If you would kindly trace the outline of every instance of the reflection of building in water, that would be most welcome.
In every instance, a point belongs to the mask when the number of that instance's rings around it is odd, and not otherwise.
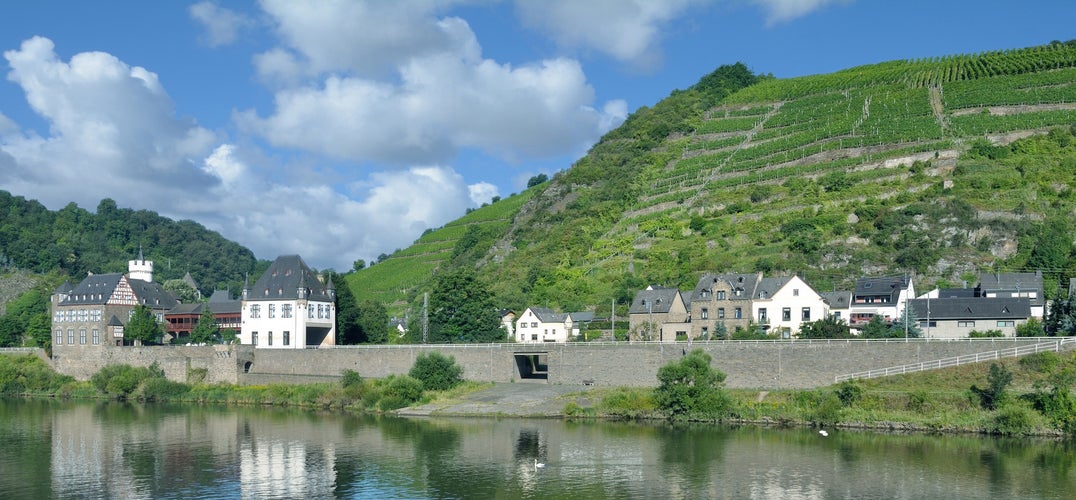
[[[241,484],[244,497],[299,498],[321,492],[332,491],[335,484],[335,452],[331,443],[326,443],[326,447],[318,451],[307,449],[307,441],[286,439],[282,437],[254,438],[241,444],[239,453]]]
[[[237,415],[232,412],[209,412],[191,411],[187,408],[172,412],[153,405],[143,407],[110,403],[106,404],[75,404],[65,408],[57,408],[53,413],[51,448],[52,490],[55,497],[153,498],[161,482],[197,481],[204,465],[218,457],[234,456],[237,445]]]

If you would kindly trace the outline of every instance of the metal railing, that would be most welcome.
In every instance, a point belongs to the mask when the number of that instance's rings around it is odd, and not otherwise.
[[[910,373],[959,366],[967,364],[1012,357],[1017,357],[1047,351],[1059,352],[1068,344],[1076,342],[1072,337],[1052,341],[966,355],[879,369],[836,376],[834,382],[856,379],[865,379]]]
[[[742,344],[754,345],[761,344],[806,345],[844,345],[877,343],[886,344],[927,343],[944,343],[995,344],[1035,341],[1050,343],[1059,341],[1058,337],[996,337],[974,338],[899,338],[866,339],[862,338],[838,339],[768,339],[746,340],[709,340],[693,339],[689,342],[685,340],[669,341],[646,341],[642,340],[602,341],[534,342],[460,343],[370,344],[320,346],[306,346],[306,349],[408,349],[425,346],[456,347],[463,349],[498,347],[534,347],[532,346],[578,348],[609,346],[656,345],[696,346]],[[1071,342],[1076,342],[1076,338],[1065,338]]]

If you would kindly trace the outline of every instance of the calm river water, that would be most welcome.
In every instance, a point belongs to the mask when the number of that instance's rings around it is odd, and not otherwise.
[[[826,438],[809,429],[764,429],[753,427],[687,426],[515,419],[406,419],[258,408],[232,408],[104,403],[0,400],[0,498],[478,498],[482,499],[553,498],[747,498],[776,499],[1071,498],[1076,492],[1076,449],[1072,444],[1041,440],[915,435],[892,435],[834,430]]]

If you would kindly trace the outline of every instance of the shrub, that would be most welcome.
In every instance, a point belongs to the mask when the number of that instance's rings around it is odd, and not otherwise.
[[[139,369],[128,365],[108,365],[103,368],[93,375],[90,380],[91,384],[100,392],[119,399],[126,398],[138,385],[143,378],[149,378],[150,374],[148,370],[144,368]]]
[[[173,400],[189,392],[191,387],[186,384],[171,381],[164,378],[152,377],[143,382],[138,393],[138,399],[146,401],[166,401]]]
[[[846,380],[840,384],[836,392],[837,397],[843,406],[850,407],[862,398],[863,394],[863,389],[855,380]]]
[[[425,389],[441,391],[450,389],[462,382],[463,368],[457,365],[453,357],[446,356],[438,352],[431,352],[419,355],[408,374],[411,377],[420,381]]]
[[[994,417],[990,431],[995,434],[1010,436],[1017,436],[1027,434],[1035,425],[1035,413],[1029,408],[1022,404],[1009,404],[1002,407]]]
[[[692,419],[719,420],[732,414],[733,404],[732,400],[722,388],[726,375],[710,366],[711,356],[700,349],[696,349],[679,360],[663,366],[658,370],[659,387],[655,389],[655,401],[659,409],[666,413],[670,419]]]
[[[403,376],[390,376],[385,382],[381,400],[379,402],[379,407],[384,411],[392,410],[408,406],[416,402],[421,398],[423,389],[423,383],[419,380],[408,375]]]
[[[971,385],[971,391],[979,397],[981,407],[988,410],[994,410],[998,408],[1003,400],[1005,395],[1005,389],[1012,381],[1012,373],[1003,365],[996,363],[991,363],[988,375],[988,380],[989,386],[986,388],[980,388],[975,385]]]

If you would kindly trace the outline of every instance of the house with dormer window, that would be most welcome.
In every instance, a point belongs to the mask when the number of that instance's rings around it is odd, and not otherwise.
[[[948,297],[916,299],[910,300],[909,305],[919,323],[918,325],[925,338],[967,338],[972,331],[984,332],[991,330],[997,330],[1007,337],[1015,337],[1017,328],[1025,323],[1032,314],[1031,298],[1027,297]]]
[[[1037,271],[1033,273],[981,273],[979,285],[976,290],[977,296],[985,298],[1016,298],[1020,297],[1029,299],[1031,310],[1031,316],[1042,319],[1045,313],[1046,305],[1042,271]]]
[[[296,255],[279,256],[254,284],[245,283],[241,300],[241,311],[242,323],[239,337],[240,343],[268,349],[300,349],[336,345],[336,332],[335,287],[330,276],[325,282]]]
[[[907,276],[894,276],[890,277],[870,277],[857,279],[849,307],[849,326],[854,329],[860,328],[877,316],[887,323],[894,321],[902,316],[907,301],[915,297],[914,287],[911,278]]]
[[[632,339],[642,340],[675,341],[678,336],[687,336],[690,332],[690,315],[685,297],[678,289],[655,286],[650,287],[637,293],[629,309],[629,334]]]
[[[68,349],[114,347],[133,344],[130,340],[124,340],[123,328],[131,317],[136,306],[145,306],[155,317],[159,323],[163,323],[165,313],[177,305],[178,301],[159,284],[153,282],[153,262],[144,258],[140,247],[138,258],[128,262],[128,273],[91,274],[74,286],[66,283],[57,288],[51,296],[52,324],[53,335],[52,342],[54,352],[62,352]]]
[[[730,334],[738,328],[747,328],[753,320],[752,300],[763,273],[749,274],[729,274],[705,274],[698,282],[691,296],[690,307],[691,325],[691,334],[693,338],[710,338],[720,322]]]

